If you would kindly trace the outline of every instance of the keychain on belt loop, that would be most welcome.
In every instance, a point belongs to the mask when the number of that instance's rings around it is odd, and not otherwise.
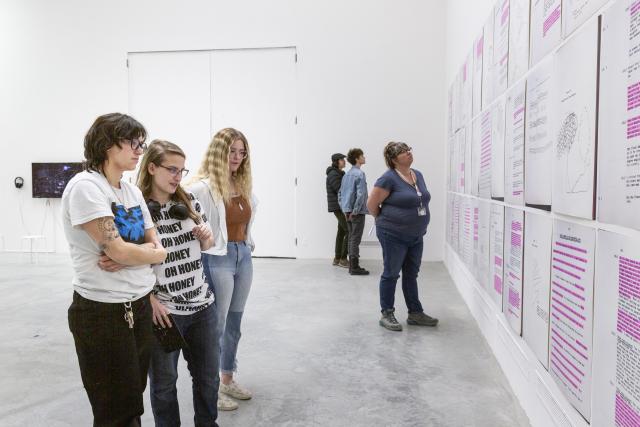
[[[130,301],[124,303],[124,311],[125,309],[124,319],[128,324],[130,329],[133,329],[134,325],[134,317],[131,303]]]

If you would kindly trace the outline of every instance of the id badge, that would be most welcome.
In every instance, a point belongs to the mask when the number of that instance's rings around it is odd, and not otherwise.
[[[418,216],[426,216],[427,211],[426,208],[427,207],[422,206],[417,208]]]

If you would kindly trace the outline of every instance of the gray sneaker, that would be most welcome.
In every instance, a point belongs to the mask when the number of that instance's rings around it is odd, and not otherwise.
[[[435,327],[438,323],[439,320],[428,315],[423,312],[419,312],[417,313],[409,313],[407,320],[407,324],[411,325],[424,326]]]
[[[394,309],[388,309],[382,311],[382,316],[379,322],[380,326],[392,331],[402,331],[402,326],[395,317],[394,313]]]

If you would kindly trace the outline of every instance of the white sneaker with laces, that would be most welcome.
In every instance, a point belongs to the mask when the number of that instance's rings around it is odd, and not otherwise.
[[[225,395],[220,393],[218,395],[217,405],[217,409],[223,411],[232,411],[237,409],[239,405],[238,404],[238,403],[234,401]]]
[[[227,385],[220,382],[219,389],[219,393],[225,394],[234,398],[241,400],[248,400],[252,398],[252,393],[246,389],[245,389],[240,386],[233,380]]]

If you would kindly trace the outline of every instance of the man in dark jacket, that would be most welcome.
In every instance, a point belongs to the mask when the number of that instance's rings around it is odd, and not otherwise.
[[[328,212],[333,212],[338,221],[338,226],[335,244],[335,255],[333,261],[333,265],[337,265],[348,269],[349,265],[347,258],[348,252],[348,228],[345,216],[340,207],[338,200],[338,193],[340,189],[342,178],[345,173],[343,170],[345,166],[345,155],[338,153],[331,155],[332,164],[326,169],[326,185],[328,208]]]

